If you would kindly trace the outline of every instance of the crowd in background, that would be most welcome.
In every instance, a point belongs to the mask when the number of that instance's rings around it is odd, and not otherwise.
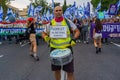
[[[92,38],[93,37],[89,34],[91,34],[90,30],[93,22],[94,22],[95,18],[97,18],[95,15],[92,19],[88,18],[80,19],[75,18],[73,21],[77,27],[80,31],[80,34],[81,32],[79,39],[78,37],[78,41],[77,39],[76,42],[80,42],[87,43],[88,44]],[[118,17],[111,17],[113,18],[106,19],[102,19],[101,22],[102,24],[107,23],[120,23],[120,18]],[[108,42],[108,38],[102,38],[102,42],[105,43],[103,42],[107,43]]]
[[[76,41],[77,42],[82,42],[87,44],[92,40],[92,36],[90,35],[91,33],[90,34],[90,29],[92,25],[92,22],[95,20],[93,19],[98,17],[94,16],[93,18],[87,17],[89,18],[85,18],[81,19],[83,18],[78,19],[76,18],[73,20],[72,20],[75,25],[76,25],[80,32],[80,36],[79,37]],[[1,45],[3,41],[9,41],[9,43],[13,42],[11,41],[15,39],[15,43],[17,44],[19,44],[17,43],[22,44],[22,42],[24,39],[24,34],[21,34],[17,35],[0,35],[0,43]],[[113,17],[106,19],[102,19],[101,22],[102,24],[107,23],[120,23],[120,19],[117,15],[117,17],[113,16]],[[10,25],[4,26],[0,25],[0,28],[25,28],[26,26],[26,24],[21,24],[17,25],[18,24],[14,25]],[[105,43],[109,42],[108,41],[108,38],[102,38],[102,42]],[[42,23],[38,25],[37,24],[37,28],[39,28],[43,27]],[[39,36],[35,37],[37,38],[37,43],[40,43],[38,42],[41,37]],[[45,28],[45,25],[44,26]]]

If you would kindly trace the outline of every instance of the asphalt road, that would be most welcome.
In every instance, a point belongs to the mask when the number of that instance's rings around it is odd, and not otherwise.
[[[21,48],[19,44],[9,44],[5,43],[1,45],[0,46],[0,80],[55,80],[54,77],[53,73],[51,70],[50,60],[49,55],[49,50],[50,50],[46,43],[45,43],[42,41],[40,41],[38,48],[38,56],[40,57],[40,61],[36,62],[30,55],[29,57],[29,46],[31,45],[27,45]],[[73,48],[74,53],[75,71],[75,80],[120,80],[120,47],[113,44],[108,44],[110,45],[103,44],[102,51],[103,52],[99,54],[95,54],[95,49],[92,43],[88,44],[80,43],[76,43],[78,44],[74,47]]]

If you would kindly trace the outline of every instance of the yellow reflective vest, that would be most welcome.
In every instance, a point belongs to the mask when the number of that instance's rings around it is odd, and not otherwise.
[[[63,21],[62,21],[60,26],[63,27],[67,27],[67,38],[50,38],[50,47],[55,48],[63,49],[64,48],[68,48],[66,47],[71,46],[70,43],[71,39],[70,34],[70,30],[64,18]],[[54,18],[51,22],[51,26],[57,26],[57,23]]]

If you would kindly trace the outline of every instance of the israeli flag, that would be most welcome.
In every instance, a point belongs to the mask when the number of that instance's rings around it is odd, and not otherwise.
[[[54,0],[52,0],[52,8],[54,11]]]
[[[7,15],[12,14],[13,14],[13,12],[11,8],[8,8],[7,13]]]
[[[48,21],[48,20],[45,13],[44,15],[43,13],[42,18],[42,20]]]
[[[4,13],[3,15],[3,9],[1,5],[0,7],[0,18],[3,18]]]
[[[10,22],[15,22],[15,17],[11,8],[8,8],[7,12],[7,16],[8,16]]]
[[[78,11],[79,14],[84,14],[84,10],[82,6],[79,6]]]
[[[0,7],[0,22],[4,21],[3,20],[2,17],[3,19],[3,9],[1,5]]]
[[[31,3],[28,9],[28,16],[32,16],[33,18],[34,14],[34,6],[31,4],[33,3]]]
[[[101,0],[100,1],[96,9],[96,12],[101,9]]]
[[[50,20],[50,10],[48,8],[46,15],[47,19]]]
[[[90,3],[88,1],[87,4],[85,11],[85,14],[88,16],[90,16]]]
[[[75,20],[75,18],[79,19],[80,17],[79,12],[78,14],[78,9],[77,10],[76,8],[75,13],[73,16]]]
[[[5,18],[6,23],[7,22],[9,22],[9,19],[7,15]]]
[[[39,6],[38,5],[35,9],[37,13],[38,12],[41,11],[43,7]]]
[[[119,9],[120,5],[120,0],[117,2],[117,6]]]
[[[0,18],[0,22],[2,22],[2,18]]]

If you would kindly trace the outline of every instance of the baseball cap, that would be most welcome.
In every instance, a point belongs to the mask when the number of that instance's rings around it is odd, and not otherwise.
[[[31,17],[26,20],[30,21],[33,21],[35,19]]]

